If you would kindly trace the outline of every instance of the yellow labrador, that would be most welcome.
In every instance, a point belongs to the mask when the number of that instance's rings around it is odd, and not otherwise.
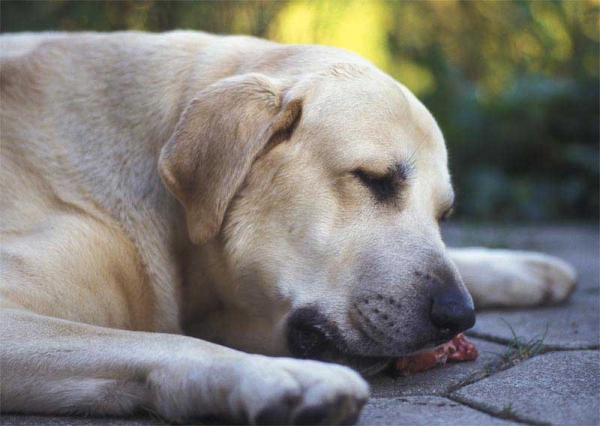
[[[368,385],[353,369],[324,361],[349,364],[365,374],[379,370],[389,359],[440,343],[474,324],[473,298],[476,306],[527,306],[564,300],[576,284],[573,270],[558,259],[537,254],[479,249],[446,250],[437,223],[451,212],[453,196],[442,133],[425,107],[403,86],[354,53],[327,47],[282,45],[248,37],[222,37],[194,32],[176,32],[156,35],[128,32],[111,34],[72,34],[10,35],[1,37],[1,192],[2,240],[1,327],[2,408],[3,412],[127,414],[146,407],[171,420],[211,413],[252,423],[353,423],[368,395]]]

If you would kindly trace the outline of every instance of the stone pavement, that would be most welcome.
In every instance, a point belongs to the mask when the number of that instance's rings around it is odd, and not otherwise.
[[[358,425],[462,425],[529,424],[584,425],[596,426],[600,424],[600,266],[600,240],[598,227],[583,225],[533,226],[472,226],[452,225],[444,229],[445,241],[451,246],[485,246],[544,251],[565,258],[575,266],[580,276],[580,284],[569,302],[561,306],[521,310],[492,310],[478,313],[477,324],[469,333],[480,351],[480,358],[473,363],[451,364],[420,374],[396,378],[379,376],[372,379],[372,398],[364,409]],[[126,419],[77,419],[65,417],[41,417],[8,415],[0,418],[1,425],[61,425],[143,426],[161,423],[146,418]],[[519,338],[521,349],[509,350],[508,345],[513,339],[513,331]]]

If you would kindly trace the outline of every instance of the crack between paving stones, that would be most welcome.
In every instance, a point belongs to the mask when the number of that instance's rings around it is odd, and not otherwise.
[[[509,360],[503,360],[500,355],[498,360],[489,362],[480,369],[472,373],[460,382],[450,387],[446,392],[443,392],[439,395],[448,396],[454,392],[462,388],[491,377],[501,372],[509,370],[517,366],[538,356],[556,352],[571,351],[586,351],[590,349],[571,349],[567,350],[563,349],[558,349],[544,348],[538,353],[531,357],[525,359]]]
[[[543,348],[545,349],[543,353],[546,353],[550,351],[570,351],[593,350],[600,350],[600,345],[585,345],[578,347],[573,348],[569,348],[561,347],[549,344],[542,344]],[[504,344],[508,344],[514,339],[510,338],[506,338],[498,337],[486,334],[480,334],[475,332],[469,331],[467,334],[467,336],[476,338],[487,341],[493,343]]]
[[[451,387],[448,391],[444,392],[440,395],[450,400],[458,403],[480,412],[487,414],[495,418],[513,421],[519,423],[533,425],[548,425],[549,423],[540,422],[536,420],[512,414],[505,415],[484,407],[479,406],[453,394],[460,389],[491,377],[503,371],[509,370],[520,364],[543,354],[555,352],[589,350],[591,349],[572,349],[544,347],[541,352],[530,358],[522,360],[516,363],[504,360],[500,358],[485,365],[479,370],[474,372],[461,382]],[[494,340],[490,339],[488,340],[498,343],[509,343],[509,339],[504,340],[499,338]],[[481,338],[479,335],[475,337]]]
[[[531,358],[524,360],[519,361],[521,362],[507,361],[502,359],[501,355],[499,355],[497,360],[489,362],[480,369],[474,372],[460,382],[455,385],[451,386],[449,390],[443,393],[442,396],[450,397],[451,394],[462,388],[478,382],[485,379],[489,378],[498,373],[509,370],[522,363],[542,354],[540,353]]]
[[[490,362],[483,366],[480,370],[476,371],[459,383],[451,387],[448,391],[444,392],[440,395],[450,400],[469,407],[498,419],[509,420],[524,424],[537,425],[547,425],[548,423],[539,422],[535,420],[520,417],[516,415],[502,415],[490,409],[480,407],[461,398],[452,394],[462,388],[476,383],[489,378],[501,372],[509,370],[520,364],[544,353],[552,352],[548,350],[544,351],[530,358],[517,363],[502,360],[500,357],[495,361]]]
[[[551,424],[549,423],[541,422],[516,415],[500,415],[500,413],[496,412],[491,409],[484,407],[478,405],[463,399],[457,396],[448,395],[447,398],[464,406],[466,406],[479,412],[490,415],[492,417],[503,420],[512,421],[517,423],[538,426],[545,426]]]

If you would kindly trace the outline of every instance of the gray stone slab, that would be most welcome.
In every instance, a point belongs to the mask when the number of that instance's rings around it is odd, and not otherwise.
[[[422,425],[434,426],[469,425],[509,425],[514,423],[491,416],[445,398],[436,396],[411,396],[396,398],[380,398],[372,399],[365,407],[358,424],[363,426],[370,425],[376,426],[405,425],[415,426]]]
[[[372,397],[389,397],[415,395],[443,395],[454,389],[459,385],[469,379],[474,377],[483,370],[485,366],[497,360],[499,354],[504,353],[506,346],[493,343],[478,339],[471,339],[479,350],[479,357],[475,362],[451,363],[425,372],[394,378],[382,375],[376,376],[370,379]]]
[[[594,349],[600,347],[600,300],[592,295],[587,297],[575,297],[564,305],[552,307],[532,308],[524,310],[495,310],[478,312],[476,326],[467,334],[474,336],[505,342],[512,340],[512,334],[507,322],[513,328],[517,335],[526,340],[542,337],[548,325],[548,331],[543,343],[547,348],[577,349]]]
[[[0,418],[0,425],[5,426],[98,426],[143,426],[166,425],[167,423],[147,417],[126,418],[108,417],[72,417],[40,416],[18,415],[3,414]]]
[[[452,394],[451,398],[493,413],[500,413],[504,410],[510,410],[520,419],[525,421],[564,425],[598,425],[600,421],[600,351],[561,351],[538,356],[514,367],[462,388]]]

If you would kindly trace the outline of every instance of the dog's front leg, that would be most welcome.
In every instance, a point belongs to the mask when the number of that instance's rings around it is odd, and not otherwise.
[[[461,275],[474,300],[475,306],[479,308],[498,307],[525,307],[556,303],[565,300],[575,288],[577,281],[577,274],[571,266],[559,258],[541,253],[509,250],[481,248],[458,248],[449,249],[450,256],[458,268]]]
[[[212,414],[236,421],[284,424],[292,422],[308,424],[354,422],[368,396],[368,386],[358,374],[346,367],[318,362],[246,354],[228,348],[180,335],[138,332],[104,328],[61,320],[14,309],[2,309],[0,320],[2,327],[0,353],[2,411],[46,414],[75,413],[121,415],[148,408],[171,420]]]

